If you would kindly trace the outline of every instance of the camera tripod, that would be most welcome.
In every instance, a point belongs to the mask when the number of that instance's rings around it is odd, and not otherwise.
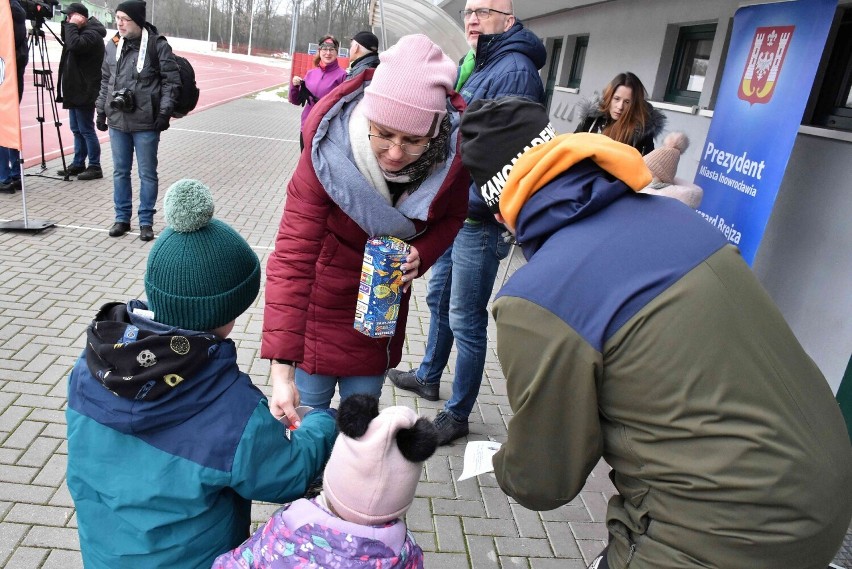
[[[52,71],[46,44],[45,34],[42,27],[43,19],[32,20],[32,27],[29,33],[28,44],[32,60],[33,85],[36,90],[36,118],[39,123],[41,152],[41,163],[42,171],[47,169],[45,157],[44,134],[44,128],[46,103],[45,92],[47,94],[58,139],[60,156],[62,160],[65,181],[69,181],[60,128],[61,126],[55,94],[55,90]],[[52,30],[49,30],[56,40],[62,45],[61,41]],[[38,61],[40,67],[35,66]]]
[[[46,169],[44,146],[44,129],[45,89],[48,93],[58,138],[63,167],[66,172],[64,180],[69,180],[61,138],[60,128],[61,124],[58,119],[58,111],[54,94],[54,87],[44,32],[41,28],[44,19],[40,18],[32,21],[32,27],[29,33],[28,42],[28,48],[32,54],[32,69],[34,77],[33,83],[36,90],[37,119],[40,124],[42,171]],[[38,232],[54,226],[53,222],[45,220],[30,220],[27,213],[26,186],[22,178],[21,192],[23,211],[23,219],[0,222],[0,231],[13,231]],[[24,160],[22,154],[19,158],[19,166],[23,174]],[[37,49],[41,67],[36,70],[36,51]]]

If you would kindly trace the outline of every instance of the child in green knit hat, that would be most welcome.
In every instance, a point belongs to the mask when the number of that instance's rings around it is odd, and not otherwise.
[[[228,338],[237,317],[253,304],[259,292],[260,264],[256,253],[232,227],[213,217],[214,205],[209,188],[194,180],[180,180],[164,196],[167,227],[150,251],[144,280],[147,300],[104,304],[87,330],[87,347],[70,374],[67,410],[68,438],[67,484],[75,503],[83,561],[86,568],[209,566],[217,555],[238,546],[249,534],[251,499],[282,503],[301,497],[325,465],[336,435],[333,412],[317,410],[306,415],[298,429],[290,433],[270,414],[267,399],[238,368],[235,344]]]

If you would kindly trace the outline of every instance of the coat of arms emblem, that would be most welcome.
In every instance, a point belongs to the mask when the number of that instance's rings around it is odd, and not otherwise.
[[[775,89],[782,66],[788,50],[795,26],[772,26],[756,28],[743,75],[739,86],[738,97],[752,104],[759,103],[764,104],[769,102]]]

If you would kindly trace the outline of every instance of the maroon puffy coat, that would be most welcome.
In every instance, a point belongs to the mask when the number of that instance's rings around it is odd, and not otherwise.
[[[287,188],[287,198],[274,249],[268,261],[261,357],[301,361],[299,367],[310,374],[349,376],[381,374],[400,363],[411,290],[402,297],[396,333],[392,338],[370,338],[353,329],[364,247],[370,235],[338,205],[320,181],[312,157],[314,143],[320,148],[330,122],[340,111],[343,97],[354,96],[357,101],[372,75],[371,69],[341,85],[318,102],[304,125],[305,148]],[[451,244],[462,225],[467,211],[469,174],[462,165],[459,152],[460,136],[456,128],[456,149],[445,169],[430,176],[444,175],[443,180],[433,179],[434,198],[423,207],[429,211],[424,220],[412,219],[416,233],[407,241],[419,251],[421,260],[419,274],[423,275]],[[345,190],[344,181],[356,168],[348,159],[326,163],[328,170],[345,168],[345,174],[330,177],[337,183],[334,194]],[[449,101],[459,113],[465,106],[461,96],[454,92]],[[315,139],[319,126],[324,134]]]

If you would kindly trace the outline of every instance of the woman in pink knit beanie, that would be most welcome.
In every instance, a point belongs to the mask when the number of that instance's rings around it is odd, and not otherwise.
[[[468,176],[460,161],[458,125],[464,100],[453,90],[458,67],[425,35],[409,35],[381,54],[379,67],[349,79],[319,101],[304,124],[305,149],[287,188],[287,197],[275,248],[268,261],[261,357],[271,359],[272,398],[271,411],[297,425],[296,405],[328,408],[338,386],[341,398],[358,393],[380,396],[386,370],[400,363],[412,280],[424,274],[452,242],[467,212]],[[354,328],[365,245],[370,238],[393,236],[410,245],[400,280],[392,284],[389,292],[401,296],[394,336],[370,338]]]

